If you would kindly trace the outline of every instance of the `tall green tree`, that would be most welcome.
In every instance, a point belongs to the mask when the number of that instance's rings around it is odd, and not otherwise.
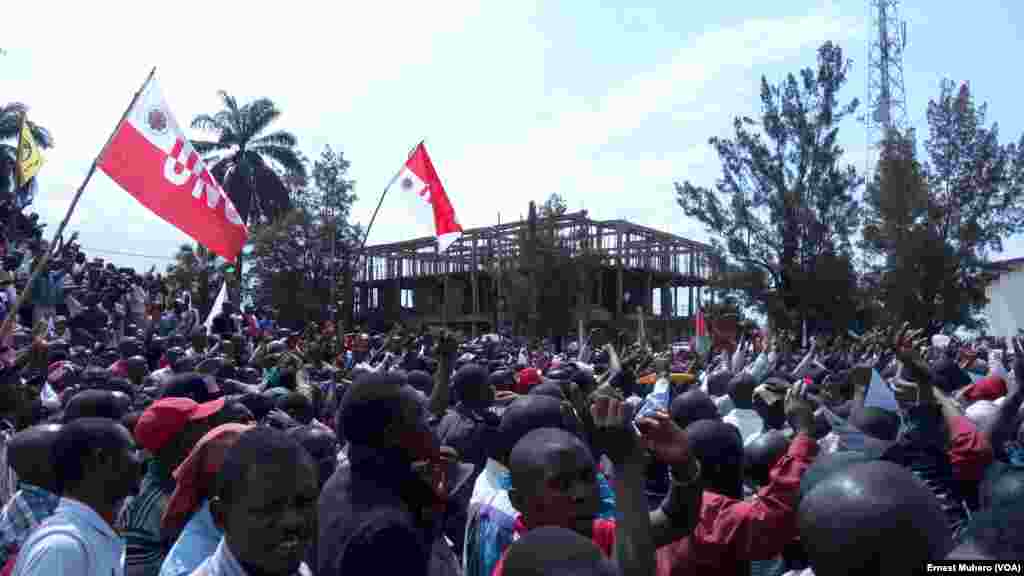
[[[351,206],[356,199],[353,181],[347,178],[349,163],[340,152],[335,152],[328,147],[314,163],[311,182],[296,194],[292,209],[282,218],[256,226],[253,232],[253,254],[254,299],[257,304],[277,309],[282,320],[288,322],[322,321],[329,318],[328,313],[338,300],[337,284],[350,272],[362,234],[362,228],[349,222]]]
[[[849,66],[840,47],[828,42],[818,48],[816,69],[807,68],[774,86],[761,77],[761,118],[737,117],[733,123],[734,137],[709,139],[722,162],[722,176],[712,189],[686,181],[675,185],[677,200],[686,215],[700,221],[708,231],[714,251],[732,273],[716,281],[723,287],[737,288],[746,303],[763,311],[780,327],[796,327],[803,318],[829,318],[843,330],[845,319],[837,316],[852,308],[847,300],[853,286],[851,235],[857,230],[859,203],[854,194],[863,181],[853,166],[843,162],[844,149],[838,144],[839,125],[857,109],[857,99],[841,105],[837,96],[847,81]]]
[[[885,140],[876,175],[866,194],[868,210],[863,237],[865,248],[876,256],[875,271],[884,312],[888,319],[906,321],[936,329],[958,326],[977,327],[977,315],[986,302],[983,270],[992,253],[1002,250],[1002,241],[1017,231],[1024,219],[1024,135],[1018,143],[1000,144],[997,124],[986,127],[986,105],[977,105],[966,83],[958,87],[948,79],[941,84],[939,97],[929,102],[927,112],[929,134],[924,146],[927,162],[919,163],[912,138],[892,133]]]
[[[243,220],[248,224],[274,220],[287,213],[290,207],[290,183],[303,180],[306,176],[305,162],[297,147],[297,139],[292,133],[282,130],[268,132],[272,123],[279,118],[281,111],[269,98],[261,98],[240,106],[235,98],[224,91],[218,91],[224,108],[213,114],[200,114],[193,119],[191,127],[208,133],[214,138],[209,140],[195,140],[191,143],[199,153],[204,155],[212,174],[228,194]],[[238,286],[242,279],[242,258],[240,254],[236,271]]]

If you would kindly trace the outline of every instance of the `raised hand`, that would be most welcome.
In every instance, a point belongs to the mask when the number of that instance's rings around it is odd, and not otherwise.
[[[812,435],[814,430],[814,412],[815,408],[802,383],[794,385],[790,388],[786,395],[784,407],[786,419],[795,431]]]
[[[685,464],[689,457],[685,431],[676,424],[666,412],[658,411],[652,415],[639,419],[636,424],[642,435],[642,444],[656,456],[659,461],[671,465],[680,465]]]
[[[595,430],[594,438],[595,446],[606,454],[617,468],[631,462],[635,462],[643,454],[638,450],[639,439],[632,425],[634,411],[631,405],[614,397],[602,395],[596,397],[590,408]]]

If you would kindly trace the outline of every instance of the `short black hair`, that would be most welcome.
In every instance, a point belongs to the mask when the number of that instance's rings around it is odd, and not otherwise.
[[[291,392],[286,395],[278,399],[276,403],[276,408],[292,415],[300,424],[305,425],[310,424],[314,417],[314,407],[312,401],[304,395],[298,392]]]
[[[63,419],[65,423],[81,418],[104,418],[118,421],[131,410],[131,399],[126,395],[118,394],[113,391],[100,389],[87,389],[74,394],[69,400],[65,407]]]
[[[132,435],[118,422],[108,418],[86,417],[76,419],[64,424],[53,444],[52,455],[55,463],[56,485],[59,492],[63,494],[70,488],[77,486],[84,480],[88,463],[96,450],[121,450],[124,446],[124,434]]]
[[[243,433],[228,451],[217,477],[214,495],[221,500],[223,504],[230,506],[238,495],[248,490],[247,483],[250,469],[257,464],[271,462],[283,467],[294,466],[306,461],[313,471],[317,469],[313,459],[297,440],[283,431],[263,426],[256,426]]]
[[[7,445],[8,463],[18,476],[19,480],[50,490],[54,489],[55,475],[54,468],[55,460],[50,456],[61,430],[61,425],[47,424],[41,424],[19,431],[10,438]]]

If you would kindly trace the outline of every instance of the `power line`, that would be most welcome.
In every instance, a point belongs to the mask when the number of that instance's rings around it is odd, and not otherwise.
[[[112,255],[118,255],[160,260],[173,261],[177,261],[174,257],[150,255],[128,252],[112,250],[108,250],[82,246],[82,249],[88,253],[96,253]]]

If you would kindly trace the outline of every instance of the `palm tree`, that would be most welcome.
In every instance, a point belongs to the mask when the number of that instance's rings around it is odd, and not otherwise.
[[[13,190],[15,183],[14,171],[17,158],[17,146],[21,120],[28,110],[28,106],[21,103],[11,103],[6,105],[0,105],[0,196],[5,197]],[[47,149],[53,146],[53,139],[48,130],[28,120],[28,125],[37,144],[43,149]]]
[[[193,119],[191,127],[212,134],[216,140],[196,140],[192,143],[197,152],[205,155],[212,174],[228,194],[241,217],[247,224],[268,220],[273,220],[286,213],[290,205],[288,182],[294,178],[306,178],[305,160],[298,150],[295,136],[287,131],[264,132],[282,113],[270,99],[261,98],[240,106],[234,97],[222,90],[218,92],[225,108],[212,115],[202,113]],[[237,285],[241,285],[242,262],[240,253],[236,269]]]

